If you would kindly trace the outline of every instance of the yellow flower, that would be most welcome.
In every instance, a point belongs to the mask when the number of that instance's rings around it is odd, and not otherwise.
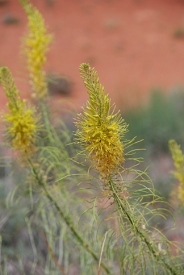
[[[127,126],[124,122],[119,113],[119,112],[114,114],[114,112],[110,110],[110,100],[108,96],[104,94],[104,87],[99,83],[99,79],[97,74],[94,69],[89,66],[90,65],[83,63],[85,64],[81,64],[80,69],[81,76],[88,91],[89,96],[89,100],[86,105],[82,114],[79,114],[76,124],[78,129],[76,133],[78,143],[80,143],[91,158],[94,166],[105,180],[109,180],[109,177],[117,173],[119,168],[122,164],[124,160],[123,152],[124,148],[121,139],[127,131]]]
[[[34,151],[35,147],[34,145],[36,137],[38,119],[35,118],[35,110],[32,108],[26,108],[25,101],[21,100],[20,97],[19,92],[16,87],[13,80],[11,73],[8,68],[5,67],[0,69],[0,82],[1,82],[8,99],[8,103],[9,113],[5,114],[3,118],[6,124],[7,139],[10,141],[12,148],[19,151],[24,155],[30,155]]]
[[[181,150],[179,145],[173,140],[170,140],[169,142],[169,146],[172,156],[174,163],[174,165],[176,169],[177,170],[173,172],[174,176],[179,180],[180,185],[178,189],[178,196],[180,200],[184,203],[184,156]]]
[[[31,151],[33,151],[35,140],[35,136],[37,128],[36,127],[34,115],[34,110],[28,108],[26,111],[25,107],[21,109],[18,109],[12,113],[7,114],[3,117],[8,126],[7,127],[7,131],[12,141],[12,147],[16,150],[20,151],[24,153],[30,154]]]
[[[49,33],[48,35],[44,20],[42,16],[36,8],[31,5],[28,1],[22,0],[22,4],[26,12],[28,19],[28,33],[24,40],[25,48],[25,53],[27,57],[27,63],[28,69],[30,73],[30,80],[34,93],[34,95],[40,97],[38,98],[43,98],[47,93],[47,84],[45,78],[45,73],[43,70],[43,66],[46,61],[46,54],[48,50],[48,46],[51,41],[52,37]]]

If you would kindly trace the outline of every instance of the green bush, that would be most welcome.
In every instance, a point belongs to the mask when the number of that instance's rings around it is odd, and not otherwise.
[[[143,140],[141,144],[142,147],[147,149],[148,154],[156,155],[168,152],[168,137],[177,140],[181,144],[183,144],[184,136],[184,126],[183,122],[184,112],[184,92],[181,88],[177,91],[175,91],[166,96],[163,92],[159,91],[154,91],[151,96],[150,103],[145,107],[140,108],[136,110],[132,110],[126,113],[122,113],[125,120],[129,125],[129,133],[126,135],[130,138],[131,137],[137,136],[138,139]]]

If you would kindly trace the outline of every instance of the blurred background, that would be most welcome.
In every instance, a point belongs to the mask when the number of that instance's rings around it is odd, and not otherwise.
[[[80,63],[86,62],[95,67],[102,83],[116,105],[123,110],[147,103],[151,90],[157,87],[164,92],[168,92],[175,87],[182,86],[184,81],[184,0],[126,0],[122,1],[116,0],[71,0],[67,1],[59,0],[31,0],[42,13],[49,31],[55,36],[49,52],[46,68],[47,73],[56,73],[66,76],[71,83],[70,97],[78,108],[86,101],[87,95],[79,76],[78,68]],[[23,10],[20,5],[18,0],[0,0],[0,65],[9,67],[13,73],[17,84],[25,95],[29,97],[29,92],[26,86],[25,66],[20,47],[22,37],[26,30],[27,19]],[[5,101],[2,91],[1,91],[2,108]]]
[[[147,150],[140,153],[146,160],[144,167],[150,166],[149,173],[153,180],[156,188],[166,200],[172,204],[174,211],[178,209],[177,190],[177,185],[171,173],[173,163],[168,148],[169,139],[174,138],[182,147],[184,152],[184,125],[183,121],[184,115],[184,0],[67,0],[32,0],[31,2],[37,7],[44,17],[49,32],[53,34],[54,39],[51,45],[45,69],[49,78],[59,76],[56,86],[49,82],[49,89],[52,96],[51,101],[58,111],[61,111],[61,105],[57,104],[60,100],[69,100],[76,110],[80,110],[81,106],[86,102],[88,95],[80,77],[78,68],[81,63],[86,62],[96,69],[100,77],[100,81],[111,98],[121,112],[129,126],[128,138],[144,139],[138,146]],[[20,90],[23,97],[30,98],[30,88],[27,81],[28,77],[25,68],[25,63],[21,48],[21,40],[26,31],[27,18],[18,0],[0,0],[0,66],[8,66],[12,72],[16,83]],[[18,219],[23,217],[18,211],[10,218],[8,217],[2,227],[7,237],[5,246],[10,247],[13,243],[16,247],[9,250],[14,254],[17,248],[17,239],[11,232],[21,232],[22,228]],[[169,234],[169,239],[184,241],[183,229],[184,225],[182,210],[176,217],[177,233]],[[6,98],[0,85],[0,109],[5,110]],[[5,206],[4,197],[9,189],[3,187],[0,192],[2,210]],[[1,170],[1,180],[6,176],[6,171]],[[171,221],[169,220],[162,226],[165,228],[170,226]],[[6,217],[5,210],[1,212],[1,217]]]

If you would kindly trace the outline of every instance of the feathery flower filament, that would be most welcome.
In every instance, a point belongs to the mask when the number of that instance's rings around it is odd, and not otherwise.
[[[105,180],[108,180],[110,176],[111,176],[117,172],[119,167],[121,166],[124,160],[123,151],[124,148],[121,139],[127,131],[127,126],[124,122],[119,113],[115,113],[110,110],[110,100],[107,95],[104,94],[104,87],[99,83],[99,79],[97,73],[87,64],[83,63],[80,67],[81,76],[88,91],[89,96],[89,100],[86,105],[82,114],[79,114],[76,124],[78,128],[76,134],[78,143],[80,143],[91,158],[93,165],[98,171]]]
[[[16,87],[13,80],[11,73],[8,68],[5,67],[0,69],[0,82],[1,82],[5,92],[8,99],[8,103],[7,105],[9,109],[9,113],[4,114],[3,118],[6,124],[6,131],[7,135],[6,136],[8,141],[10,141],[12,148],[19,151],[23,155],[30,155],[35,149],[34,143],[36,139],[37,125],[38,120],[35,117],[35,109],[25,106],[25,101],[21,100],[20,97],[19,92]]]

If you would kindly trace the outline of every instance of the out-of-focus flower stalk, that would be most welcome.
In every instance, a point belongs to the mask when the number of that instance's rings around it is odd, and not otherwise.
[[[3,115],[3,119],[6,125],[6,139],[11,145],[13,149],[19,151],[22,156],[31,155],[35,150],[35,146],[36,136],[38,124],[38,120],[35,115],[35,109],[26,105],[24,100],[21,100],[19,92],[15,85],[12,75],[8,68],[4,67],[0,69],[0,81],[3,87],[7,97],[8,101],[7,105],[9,110],[9,112]]]
[[[174,163],[174,165],[176,169],[173,173],[176,179],[178,179],[178,180],[180,184],[178,190],[178,197],[184,205],[184,156],[181,150],[179,145],[174,140],[170,140],[169,142],[169,146],[172,156]]]
[[[47,83],[45,77],[45,72],[43,71],[43,67],[46,61],[46,54],[48,50],[48,47],[52,39],[51,35],[47,33],[47,31],[44,20],[42,16],[38,10],[26,0],[20,0],[21,3],[27,15],[28,19],[28,30],[27,34],[24,39],[23,51],[24,51],[27,58],[27,66],[29,71],[30,77],[30,81],[33,91],[33,95],[39,98],[43,98],[47,93]]]

